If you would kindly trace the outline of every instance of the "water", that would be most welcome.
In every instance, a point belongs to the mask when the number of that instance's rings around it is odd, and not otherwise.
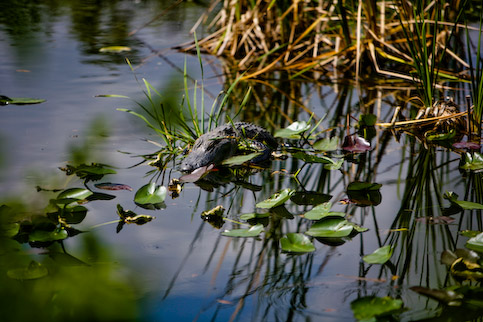
[[[182,84],[173,87],[173,79],[181,76],[185,61],[190,77],[200,80],[201,76],[198,58],[169,49],[194,38],[188,32],[205,9],[200,5],[184,2],[130,37],[130,32],[146,24],[172,3],[161,1],[70,2],[22,3],[11,1],[0,5],[3,16],[0,21],[0,94],[12,97],[44,98],[47,102],[37,105],[9,105],[0,107],[0,143],[3,165],[0,169],[0,193],[3,199],[26,204],[25,218],[41,213],[55,193],[37,192],[34,188],[59,189],[84,186],[80,180],[66,176],[58,168],[70,163],[76,155],[90,161],[115,166],[117,173],[103,180],[130,185],[134,191],[109,191],[116,199],[87,203],[87,217],[74,228],[87,232],[65,240],[63,251],[58,244],[53,246],[48,257],[42,249],[15,244],[22,252],[20,257],[3,252],[2,273],[16,267],[26,267],[32,259],[49,268],[49,277],[23,282],[2,276],[5,287],[1,294],[5,307],[31,307],[38,320],[75,319],[84,320],[197,321],[218,320],[259,321],[300,320],[346,321],[355,319],[349,305],[360,296],[374,295],[401,298],[410,311],[400,317],[407,320],[429,317],[437,305],[409,290],[414,285],[443,286],[447,269],[438,262],[439,254],[453,243],[446,239],[448,232],[455,236],[455,227],[418,222],[414,230],[389,231],[403,201],[407,173],[418,167],[407,160],[417,160],[419,153],[391,138],[385,146],[379,142],[368,158],[372,168],[362,163],[345,163],[344,172],[323,170],[321,165],[304,166],[298,176],[305,189],[332,194],[333,210],[348,212],[353,221],[370,229],[337,247],[314,240],[316,251],[310,254],[292,255],[280,252],[279,238],[288,232],[305,232],[311,224],[305,219],[286,220],[275,214],[260,238],[229,238],[220,235],[221,231],[232,228],[228,222],[220,231],[199,219],[202,212],[222,203],[231,219],[256,210],[256,203],[287,187],[301,189],[291,175],[303,164],[295,161],[274,161],[271,170],[255,174],[249,182],[262,187],[256,193],[231,184],[208,193],[193,184],[186,184],[179,199],[166,198],[166,209],[153,211],[139,208],[133,202],[134,192],[150,181],[153,168],[145,164],[131,168],[142,159],[134,156],[153,153],[159,148],[145,140],[162,141],[138,119],[115,108],[135,108],[137,104],[125,99],[95,97],[107,94],[124,95],[144,103],[142,78],[146,79],[157,89],[181,101],[184,91]],[[346,186],[355,179],[381,183],[382,202],[376,207],[345,206],[338,201],[346,197]],[[308,84],[305,99],[318,118],[332,115],[341,93],[329,86],[318,88]],[[386,238],[398,241],[392,261],[396,267],[363,264],[361,257],[380,247]],[[116,204],[157,218],[142,226],[126,225],[116,234]],[[215,97],[224,86],[218,80],[222,70],[212,57],[205,57],[205,90]],[[442,187],[464,194],[456,161],[438,169]],[[113,45],[130,46],[132,51],[125,53],[99,53],[100,48]],[[312,208],[288,202],[286,208],[293,216],[301,215]],[[86,269],[65,256],[56,259],[52,252],[64,252],[91,265]],[[458,155],[443,153],[438,147],[437,161],[457,160]],[[33,315],[12,313],[9,320],[30,320]],[[180,176],[178,172],[168,170],[162,184],[167,185],[170,178]],[[391,114],[391,106],[383,104],[381,117]],[[296,116],[308,120],[309,114],[300,112]],[[385,151],[381,162],[377,161],[379,150]],[[131,60],[135,70],[130,69],[124,58]],[[207,94],[206,105],[211,107],[212,99]],[[153,55],[153,51],[162,50],[162,57]],[[431,210],[412,210],[420,215]]]

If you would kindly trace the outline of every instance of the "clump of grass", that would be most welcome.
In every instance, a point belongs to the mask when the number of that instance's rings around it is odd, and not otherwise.
[[[327,0],[313,1],[249,1],[214,0],[208,12],[199,22],[211,15],[215,15],[208,26],[213,32],[200,40],[198,44],[190,44],[182,46],[182,50],[191,51],[198,45],[204,51],[224,58],[233,69],[248,70],[242,79],[261,77],[274,70],[283,70],[291,73],[291,78],[312,71],[328,73],[351,72],[358,77],[359,70],[372,71],[393,78],[412,80],[410,73],[414,72],[419,80],[429,84],[423,86],[433,94],[435,78],[444,75],[448,78],[458,79],[458,69],[452,72],[432,64],[440,59],[441,53],[448,52],[456,61],[460,61],[457,52],[452,52],[448,41],[461,14],[466,7],[466,2],[455,4],[448,4],[443,8],[439,2],[428,2],[420,0],[415,2],[405,1],[392,2],[342,1],[335,2]],[[315,73],[313,77],[321,77]]]

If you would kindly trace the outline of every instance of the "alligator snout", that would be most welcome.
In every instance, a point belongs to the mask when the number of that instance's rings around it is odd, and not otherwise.
[[[234,125],[228,124],[218,127],[211,131],[200,136],[195,142],[191,151],[181,163],[180,168],[181,172],[190,173],[199,168],[212,164],[217,165],[221,164],[223,160],[229,158],[235,154],[238,148],[239,140],[246,139],[254,141],[252,145],[263,152],[263,156],[266,160],[270,155],[271,149],[277,148],[277,142],[265,129],[250,123],[237,122]]]

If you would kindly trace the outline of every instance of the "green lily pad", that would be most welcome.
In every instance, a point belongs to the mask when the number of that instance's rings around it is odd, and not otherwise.
[[[376,318],[380,317],[394,313],[398,311],[403,307],[403,303],[401,300],[388,297],[367,296],[359,298],[351,302],[351,308],[354,314],[354,316],[357,320],[366,321],[376,321]]]
[[[304,121],[299,121],[301,122],[295,122],[283,129],[277,130],[274,135],[275,137],[291,139],[298,139],[301,137],[300,134],[310,129],[311,125]]]
[[[342,218],[326,218],[318,222],[314,223],[306,233],[308,235],[315,237],[344,237],[349,236],[352,232],[354,228],[348,221]]]
[[[11,97],[13,98],[7,97],[2,95],[1,97],[0,95],[0,105],[14,104],[18,105],[37,104],[42,103],[46,101],[45,99],[25,98],[17,98]]]
[[[324,156],[320,157],[315,155],[299,151],[300,152],[293,153],[292,155],[293,157],[301,160],[308,163],[316,163],[331,164],[335,163],[329,158]]]
[[[325,217],[330,217],[328,216],[337,217],[344,217],[346,213],[340,212],[334,212],[330,211],[332,204],[331,202],[326,202],[315,207],[306,213],[304,214],[304,218],[312,220],[319,220]]]
[[[350,183],[347,188],[348,191],[358,191],[365,190],[370,191],[379,190],[382,186],[382,184],[372,183],[355,181],[355,182]]]
[[[67,238],[68,234],[66,230],[61,228],[58,228],[53,231],[35,230],[29,234],[29,241],[32,242],[46,242],[62,240]]]
[[[143,205],[151,204],[153,205],[162,203],[165,199],[167,194],[167,189],[163,186],[156,186],[154,182],[145,185],[138,190],[135,195],[134,200],[136,204]]]
[[[300,233],[287,233],[286,237],[280,239],[282,251],[286,252],[301,253],[311,252],[315,251],[315,247],[311,241],[308,237]]]
[[[108,46],[100,49],[99,52],[119,53],[121,52],[130,51],[131,51],[131,48],[126,46]]]
[[[483,233],[481,233],[476,236],[472,238],[469,239],[466,244],[466,248],[482,253],[483,253]]]
[[[336,161],[333,160],[329,158],[327,158],[330,162],[326,164],[324,164],[324,169],[329,170],[338,170],[342,167],[344,160],[345,159],[339,159]]]
[[[65,190],[58,195],[57,198],[55,202],[58,204],[67,204],[71,203],[75,201],[84,200],[93,194],[90,190],[82,188],[71,188]]]
[[[254,237],[258,236],[262,232],[264,228],[262,224],[258,224],[256,225],[251,227],[247,229],[239,229],[227,230],[222,233],[222,235],[230,237]]]
[[[7,272],[8,277],[19,280],[29,280],[41,278],[49,274],[47,268],[42,265],[42,264],[35,261],[31,261],[28,267],[12,269]]]
[[[314,191],[297,191],[291,196],[290,200],[293,202],[298,205],[311,205],[315,206],[328,201],[333,197],[330,195]]]
[[[78,205],[74,206],[68,206],[63,209],[62,208],[61,216],[67,224],[78,224],[82,222],[85,218],[87,214],[88,209],[83,206]]]
[[[249,221],[247,220],[255,219],[266,218],[270,216],[270,213],[245,213],[247,214],[243,214],[240,216],[240,220]]]
[[[483,169],[483,155],[479,153],[476,152],[472,153],[467,152],[464,156],[464,163],[460,168],[471,171],[478,171]]]
[[[394,248],[390,245],[387,245],[377,249],[371,254],[364,256],[363,259],[366,263],[371,264],[383,264],[388,261],[391,257],[393,253]]]
[[[467,201],[457,200],[458,196],[456,193],[452,192],[446,192],[443,197],[448,200],[453,204],[455,204],[460,207],[466,210],[473,210],[478,209],[483,210],[483,205],[478,203]]]
[[[276,207],[281,205],[285,203],[295,192],[295,191],[289,188],[287,188],[271,196],[270,198],[260,202],[255,205],[259,208],[263,208],[267,209]]]
[[[223,165],[230,166],[236,166],[241,165],[253,159],[262,154],[261,152],[254,152],[256,153],[251,153],[246,155],[242,155],[234,156],[224,160],[222,163]]]
[[[339,138],[337,137],[334,137],[330,138],[325,138],[317,141],[312,145],[315,150],[327,152],[325,151],[334,151],[338,149],[339,143]]]

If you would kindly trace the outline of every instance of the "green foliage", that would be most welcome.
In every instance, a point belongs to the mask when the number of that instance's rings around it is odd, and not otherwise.
[[[353,312],[356,319],[360,321],[377,321],[378,319],[388,315],[393,314],[401,310],[403,306],[403,302],[401,300],[388,297],[365,296],[357,299],[351,302],[351,308]]]
[[[228,237],[256,237],[261,234],[264,228],[262,224],[258,224],[256,225],[251,227],[247,229],[238,229],[226,230],[221,234]]]
[[[377,249],[371,254],[364,256],[363,259],[366,263],[371,264],[383,264],[387,262],[391,257],[395,248],[390,245],[387,245]]]
[[[163,206],[167,193],[166,187],[160,185],[156,186],[154,182],[151,182],[138,189],[134,197],[134,202],[140,206],[145,207],[151,209],[159,209]]]
[[[304,218],[312,220],[319,220],[325,217],[332,217],[336,216],[344,217],[346,213],[340,212],[335,212],[331,211],[332,204],[331,202],[327,202],[316,206],[309,211],[304,214]]]
[[[287,233],[285,237],[281,238],[280,240],[282,251],[286,252],[295,253],[304,253],[311,252],[315,251],[315,247],[308,237],[302,234],[298,233]]]
[[[276,193],[269,198],[256,204],[257,209],[258,208],[264,208],[268,209],[276,207],[281,205],[285,203],[295,192],[295,191],[289,188],[288,188]]]

